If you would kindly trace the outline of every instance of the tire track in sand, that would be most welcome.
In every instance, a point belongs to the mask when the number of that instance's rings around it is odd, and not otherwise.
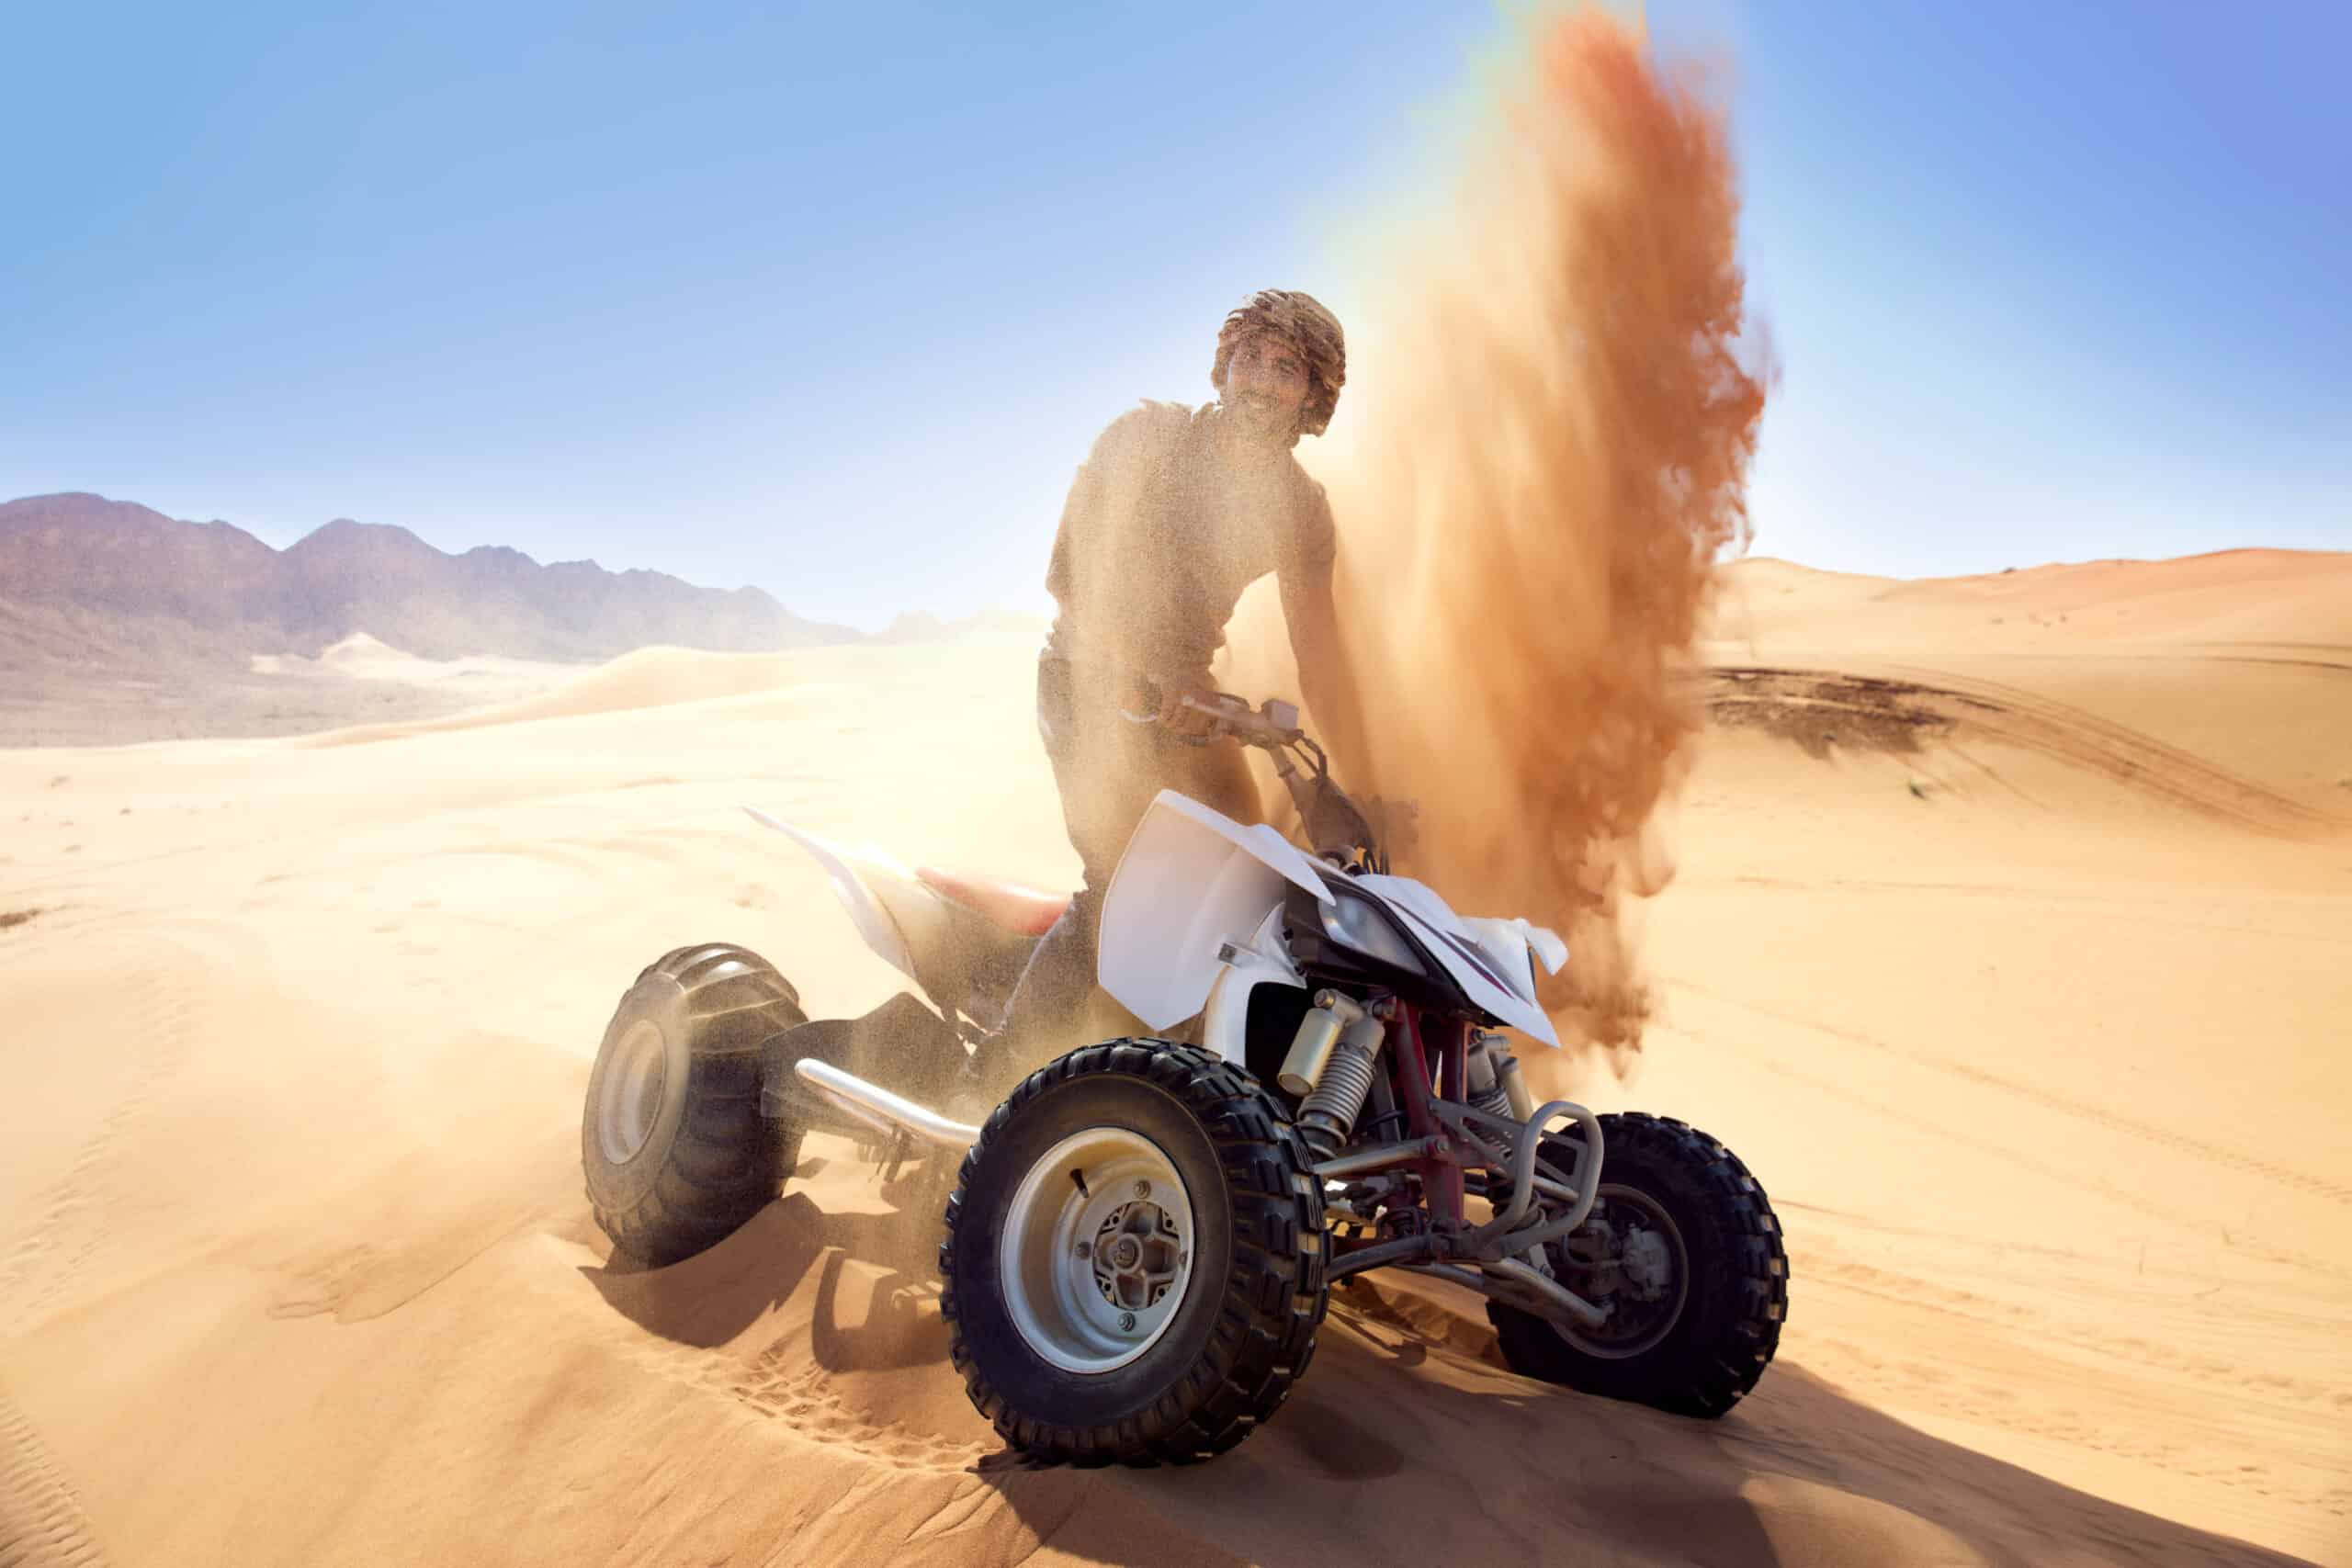
[[[628,1359],[654,1375],[698,1393],[721,1394],[799,1439],[843,1451],[893,1470],[961,1472],[1011,1462],[999,1447],[940,1435],[895,1430],[851,1406],[832,1387],[832,1374],[806,1358],[806,1349],[773,1349],[747,1361],[719,1351],[649,1342],[628,1351]]]
[[[1788,739],[1819,757],[1833,744],[1899,753],[1917,752],[1927,741],[1937,741],[2005,787],[2017,787],[1999,773],[1959,750],[1960,740],[1993,742],[2036,753],[2100,776],[2153,799],[2276,838],[2308,839],[2341,830],[2352,818],[2311,807],[2195,753],[2074,705],[1981,677],[1890,661],[1872,661],[1866,667],[1826,669],[1755,665],[1713,665],[1706,673],[1710,718],[1726,728],[1750,728]]]
[[[2130,1118],[2102,1107],[1933,1053],[1906,1048],[1868,1033],[1734,998],[1687,978],[1661,976],[1670,983],[1724,1005],[1847,1042],[2028,1100],[2046,1109],[2197,1158],[2206,1160],[2337,1204],[2352,1206],[2352,1188],[2223,1145]]]
[[[107,1196],[106,1173],[136,1122],[186,1058],[206,962],[198,953],[167,938],[124,950],[117,978],[130,1000],[125,1013],[117,1015],[112,1037],[134,1053],[128,1086],[107,1110],[65,1171],[39,1193],[32,1206],[37,1218],[0,1261],[0,1306],[6,1307],[12,1332],[28,1329],[63,1297],[68,1288],[110,1244],[101,1214]]]
[[[187,1057],[208,961],[198,951],[168,936],[138,943],[93,942],[89,951],[103,961],[130,1005],[111,1020],[109,1039],[135,1053],[126,1086],[79,1147],[64,1172],[35,1195],[32,1224],[0,1262],[0,1301],[10,1338],[33,1327],[113,1243],[104,1221],[110,1192],[107,1174],[143,1112]],[[19,1406],[0,1388],[0,1568],[92,1568],[107,1561],[75,1491]]]
[[[1747,1058],[1776,1075],[1828,1097],[1859,1106],[1882,1122],[1910,1126],[2041,1176],[2059,1185],[2093,1194],[2169,1227],[2180,1224],[2177,1208],[2163,1201],[2160,1195],[2130,1189],[2025,1154],[1902,1102],[1872,1097],[1838,1079],[1813,1072],[1786,1055],[1752,1054]],[[2228,1242],[2233,1250],[2269,1263],[2285,1265],[2335,1280],[2352,1280],[2352,1269],[2337,1260],[2267,1243],[2243,1232]],[[1843,1037],[1813,1022],[1745,1003],[1730,1002],[1734,1006],[1835,1038]],[[1883,1042],[1863,1042],[1892,1051]]]
[[[5,1392],[0,1390],[0,1568],[96,1568],[108,1561],[73,1488],[55,1467],[34,1428]]]

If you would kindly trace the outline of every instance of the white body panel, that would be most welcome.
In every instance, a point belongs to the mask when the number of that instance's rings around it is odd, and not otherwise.
[[[876,850],[851,850],[784,822],[756,807],[743,807],[757,822],[786,834],[810,854],[827,873],[831,891],[849,913],[860,935],[869,948],[911,979],[916,977],[908,940],[871,884],[884,880],[860,874],[860,862],[869,874],[877,871],[910,894],[929,895],[908,871]]]
[[[1153,1030],[1167,1029],[1204,1010],[1214,996],[1221,1005],[1206,1018],[1208,1048],[1238,1061],[1249,990],[1265,979],[1301,985],[1275,927],[1287,881],[1328,903],[1334,898],[1307,855],[1267,826],[1244,826],[1174,791],[1162,790],[1136,829],[1106,894],[1100,935],[1099,980],[1105,990]],[[1511,1028],[1555,1047],[1560,1041],[1534,994],[1531,950],[1566,959],[1556,935],[1521,920],[1464,919],[1423,884],[1393,875],[1353,877],[1351,886],[1380,900],[1435,957],[1474,1004]],[[1231,964],[1219,953],[1233,948]]]
[[[1371,874],[1353,878],[1354,886],[1375,895],[1400,916],[1405,928],[1439,960],[1472,1002],[1510,1027],[1555,1047],[1560,1043],[1549,1019],[1536,1000],[1527,937],[1509,921],[1464,919],[1426,885],[1403,877]]]
[[[1136,828],[1105,895],[1099,936],[1099,979],[1103,989],[1152,1030],[1168,1029],[1201,1012],[1222,970],[1220,947],[1245,942],[1281,905],[1286,881],[1328,902],[1332,897],[1305,854],[1268,826],[1244,826],[1172,790],[1162,790]]]
[[[1259,983],[1305,985],[1282,940],[1280,922],[1286,882],[1328,903],[1334,898],[1307,855],[1269,827],[1243,825],[1175,791],[1162,790],[1131,838],[1105,897],[1099,942],[1099,979],[1105,991],[1153,1030],[1167,1029],[1202,1013],[1204,1046],[1229,1062],[1244,1061],[1249,994]],[[1558,1037],[1533,995],[1531,953],[1555,973],[1567,955],[1556,934],[1523,920],[1459,917],[1427,886],[1400,876],[1363,875],[1351,886],[1379,899],[1439,961],[1474,1003],[1511,1028],[1555,1047]],[[922,942],[943,914],[937,897],[904,867],[876,848],[842,846],[746,806],[747,814],[798,843],[826,871],[831,889],[870,949],[917,983],[910,938]]]

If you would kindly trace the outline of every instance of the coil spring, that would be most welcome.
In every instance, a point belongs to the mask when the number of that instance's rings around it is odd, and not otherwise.
[[[1375,1064],[1373,1055],[1343,1040],[1331,1055],[1316,1088],[1303,1100],[1295,1124],[1317,1161],[1332,1158],[1345,1144],[1373,1084]]]
[[[1471,1107],[1489,1115],[1508,1121],[1516,1121],[1509,1095],[1498,1079],[1486,1094],[1473,1098],[1470,1101]]]

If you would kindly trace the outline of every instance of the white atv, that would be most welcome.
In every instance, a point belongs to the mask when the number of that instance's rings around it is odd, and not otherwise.
[[[976,1128],[936,1111],[1064,899],[892,863],[752,812],[817,858],[866,942],[916,985],[859,1019],[807,1021],[790,983],[750,951],[720,943],[677,949],[644,971],[620,1001],[590,1078],[582,1144],[590,1200],[618,1254],[657,1267],[712,1246],[775,1197],[809,1128],[847,1131],[892,1167],[921,1154],[945,1201],[939,1260],[953,1360],[977,1406],[1010,1444],[1038,1458],[1079,1462],[1191,1461],[1223,1452],[1273,1413],[1309,1361],[1332,1284],[1381,1267],[1435,1276],[1484,1294],[1505,1360],[1520,1373],[1693,1416],[1720,1416],[1754,1386],[1777,1348],[1789,1280],[1781,1232],[1763,1190],[1727,1148],[1680,1122],[1638,1112],[1600,1116],[1566,1100],[1533,1105],[1501,1028],[1557,1046],[1536,994],[1535,964],[1555,973],[1567,956],[1556,935],[1525,921],[1460,917],[1421,883],[1390,874],[1363,814],[1339,790],[1289,705],[1218,697],[1211,731],[1270,751],[1315,852],[1164,791],[1136,829],[1102,903],[1101,987],[1162,1038],[1124,1038],[1072,1050],[1030,1075]]]

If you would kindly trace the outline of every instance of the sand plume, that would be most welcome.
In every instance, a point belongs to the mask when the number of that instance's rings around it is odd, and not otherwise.
[[[1647,824],[1679,776],[1701,716],[1676,676],[1699,635],[1718,552],[1747,536],[1744,489],[1770,371],[1746,324],[1725,108],[1710,75],[1650,59],[1641,32],[1594,10],[1534,22],[1436,209],[1383,233],[1348,401],[1316,462],[1342,526],[1343,615],[1373,717],[1372,757],[1340,760],[1347,780],[1419,804],[1417,849],[1400,867],[1432,880],[1465,909],[1524,913],[1566,932],[1576,957],[1548,997],[1569,1032],[1608,1047],[1635,1048],[1650,1004],[1622,923],[1626,895],[1655,892],[1671,871]],[[1238,627],[1236,660],[1253,656]]]

